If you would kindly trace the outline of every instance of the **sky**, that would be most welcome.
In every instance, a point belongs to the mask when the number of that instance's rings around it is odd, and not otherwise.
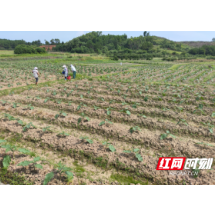
[[[22,39],[28,42],[31,42],[40,39],[43,44],[45,40],[51,41],[49,40],[53,39],[60,39],[61,42],[66,42],[73,39],[74,38],[90,32],[91,31],[0,31],[0,39],[20,40]],[[168,38],[167,39],[175,41],[211,41],[213,40],[211,39],[215,37],[215,31],[149,31],[151,36],[152,35]],[[121,35],[126,34],[129,39],[132,35],[132,37],[136,37],[142,35],[144,31],[102,31],[103,36],[104,35],[110,34],[117,35]]]

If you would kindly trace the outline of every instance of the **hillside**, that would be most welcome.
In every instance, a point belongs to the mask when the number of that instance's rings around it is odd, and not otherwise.
[[[183,43],[181,44],[186,45],[193,48],[198,48],[203,46],[204,45],[214,46],[215,44],[214,42],[199,41],[185,41],[181,42],[177,42],[179,43]]]
[[[144,53],[153,53],[155,49],[159,49],[158,52],[165,50],[170,50],[180,52],[187,52],[190,48],[189,46],[179,43],[163,38],[155,36],[150,36],[148,31],[146,35],[140,35],[139,37],[135,37],[127,38],[127,34],[121,35],[102,35],[102,32],[96,32],[94,31],[73,39],[63,44],[58,44],[54,50],[57,51],[64,51],[74,53],[112,53],[112,54],[120,52],[123,53],[135,53],[139,52]]]
[[[195,41],[184,41],[178,42],[167,39],[162,37],[150,35],[150,32],[144,31],[140,36],[136,37],[132,37],[128,38],[126,34],[122,35],[103,35],[101,31],[93,31],[83,35],[72,39],[67,42],[60,42],[59,38],[54,40],[56,45],[51,45],[47,46],[48,42],[46,41],[47,44],[42,46],[40,40],[28,43],[23,40],[17,41],[8,40],[4,39],[0,39],[0,50],[13,50],[17,45],[34,46],[38,47],[39,46],[47,48],[48,46],[50,51],[65,52],[74,53],[89,54],[91,53],[102,54],[114,60],[121,59],[134,59],[132,60],[145,59],[150,60],[154,58],[170,59],[179,59],[187,57],[193,57],[194,54],[196,58],[208,55],[211,56],[215,56],[215,42]],[[53,38],[50,42],[54,44]]]

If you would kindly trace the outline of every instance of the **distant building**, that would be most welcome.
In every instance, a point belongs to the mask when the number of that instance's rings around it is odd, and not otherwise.
[[[46,51],[51,51],[53,47],[56,47],[56,45],[43,45],[39,47],[41,47],[41,48],[45,47]]]

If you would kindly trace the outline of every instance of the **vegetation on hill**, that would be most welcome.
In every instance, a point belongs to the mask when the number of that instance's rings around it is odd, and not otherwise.
[[[199,41],[184,41],[179,43],[182,43],[180,44],[187,46],[191,48],[199,48],[205,45],[210,46],[215,46],[215,43],[213,42]]]
[[[151,59],[154,57],[162,57],[169,53],[171,53],[174,51],[181,52],[189,50],[189,48],[179,43],[174,42],[166,39],[154,36],[151,36],[149,32],[145,31],[139,37],[135,37],[127,38],[127,34],[121,35],[102,35],[102,31],[96,31],[98,32],[93,31],[69,41],[65,43],[59,43],[53,50],[57,51],[61,51],[75,53],[93,53],[104,54],[113,59],[116,60],[119,58],[122,59],[141,59],[139,58]]]
[[[49,42],[45,39],[45,45],[57,45],[51,50],[60,52],[79,53],[93,53],[106,55],[108,57],[113,60],[123,59],[134,60],[143,59],[150,60],[156,57],[165,60],[170,61],[188,59],[193,59],[199,57],[204,57],[206,56],[212,59],[215,55],[215,47],[210,44],[199,47],[192,48],[185,42],[176,42],[169,40],[165,38],[155,36],[151,36],[149,32],[144,31],[142,36],[128,38],[126,34],[122,35],[103,35],[101,31],[94,31],[73,39],[65,43],[60,41],[59,39],[53,39]],[[27,54],[38,53],[45,53],[44,49],[39,48],[42,44],[40,40],[38,40],[31,42],[27,42],[23,40],[13,40],[0,39],[0,49],[5,49],[10,50],[14,49],[14,54],[22,54],[29,53]],[[213,45],[215,43],[211,42]]]
[[[193,55],[208,55],[215,56],[215,46],[203,45],[202,47],[198,48],[194,48],[189,50],[189,53]]]
[[[65,51],[75,53],[99,53],[116,52],[120,52],[129,53],[137,51],[142,51],[147,52],[153,49],[154,45],[160,45],[160,48],[165,48],[178,51],[182,51],[182,47],[180,43],[173,42],[164,38],[160,38],[155,36],[150,36],[149,32],[145,31],[143,34],[138,37],[134,37],[128,38],[126,34],[122,35],[102,35],[102,31],[96,31],[98,32],[93,31],[69,41],[65,43],[58,44],[55,49],[57,51]]]

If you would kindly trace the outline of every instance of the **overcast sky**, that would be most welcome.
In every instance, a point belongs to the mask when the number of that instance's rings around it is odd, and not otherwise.
[[[28,42],[32,42],[32,41],[40,39],[43,44],[45,39],[49,41],[52,39],[60,39],[60,41],[62,41],[66,42],[76,37],[80,36],[89,32],[90,31],[0,31],[0,39],[5,39],[18,40],[22,39]],[[175,41],[212,41],[212,38],[215,37],[215,31],[150,31],[150,34],[153,35],[167,38],[168,39]],[[139,36],[143,34],[143,31],[103,31],[103,34],[108,34],[121,35],[126,34],[129,38],[132,37],[130,36],[135,37]]]

